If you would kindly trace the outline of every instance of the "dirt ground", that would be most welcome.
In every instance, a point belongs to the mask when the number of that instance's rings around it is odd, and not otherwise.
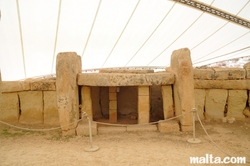
[[[92,165],[99,166],[111,166],[115,165],[124,166],[143,166],[147,165],[154,166],[159,166],[198,165],[196,164],[190,164],[190,157],[195,156],[201,157],[211,153],[215,157],[226,157],[226,155],[213,145],[202,129],[200,124],[196,122],[196,137],[200,139],[202,143],[196,144],[187,143],[187,139],[192,138],[192,132],[165,133],[155,132],[129,132],[109,134],[100,134],[93,137],[93,145],[101,148],[95,152],[87,152],[84,150],[89,144],[89,137],[82,137],[78,136],[72,137],[62,137],[59,130],[47,132],[35,132],[18,130],[2,125],[0,127],[0,166],[39,166],[43,165],[50,166],[66,166],[70,165],[77,166],[81,165],[86,166]],[[203,121],[205,127],[212,138],[224,151],[232,156],[246,157],[248,162],[250,161],[250,119],[242,121],[238,121],[232,124],[215,121]],[[249,163],[244,165],[250,165]]]

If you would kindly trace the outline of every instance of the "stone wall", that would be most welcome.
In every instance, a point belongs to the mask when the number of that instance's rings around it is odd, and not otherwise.
[[[250,96],[250,65],[248,64],[243,68],[196,68],[193,70],[194,78],[194,86],[195,106],[201,119],[220,119],[225,116],[240,119],[247,118],[249,115]],[[51,78],[41,79],[36,78],[20,81],[5,81],[1,82],[0,105],[0,120],[12,123],[13,122],[24,124],[38,124],[59,125],[56,89],[56,78]],[[167,86],[163,81],[158,81],[159,84],[164,83],[164,85],[152,85],[148,84],[150,91],[149,96],[150,102],[150,120],[152,121],[169,118],[175,115],[173,94],[172,85],[172,81],[168,82]],[[89,96],[85,96],[92,105],[92,107],[88,107],[92,112],[94,120],[104,116],[109,116],[109,86],[88,86],[90,87],[82,91],[83,94],[88,89]],[[138,86],[128,84],[128,86],[120,86],[117,95],[117,116],[125,114],[137,114],[138,92]],[[167,73],[168,77],[164,78],[167,80],[172,80],[172,73],[168,71]],[[158,77],[165,74],[162,72],[155,78],[159,79]],[[155,77],[152,72],[150,72],[150,77]],[[243,110],[249,111],[244,114]],[[88,73],[88,77],[92,74]],[[115,81],[115,77],[111,78]],[[116,75],[120,73],[113,73]]]
[[[21,81],[5,81],[1,82],[1,88],[0,86],[1,91],[0,96],[0,120],[7,122],[18,122],[22,124],[41,124],[54,125],[59,126],[59,121],[57,108],[56,93],[55,88],[56,90],[55,78],[51,78],[41,79],[35,78],[33,79],[29,79]]]

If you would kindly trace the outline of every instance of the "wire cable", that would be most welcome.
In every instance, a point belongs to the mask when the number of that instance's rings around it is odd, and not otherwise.
[[[52,74],[53,70],[55,58],[56,54],[55,56],[56,52],[57,40],[58,36],[59,24],[60,20],[61,6],[62,0],[59,1],[58,14],[57,23],[56,32],[54,46],[53,56],[52,63],[51,72]]]
[[[24,57],[24,47],[22,33],[21,19],[20,12],[19,4],[19,0],[16,0],[17,11],[18,17],[19,28],[20,40],[21,44],[22,56],[24,71],[24,73],[25,79],[27,77],[26,72],[25,55]]]
[[[175,2],[170,9],[162,19],[159,23],[154,30],[148,37],[144,42],[135,53],[125,65],[126,67],[137,54],[141,49],[148,41],[153,35],[157,30],[158,29],[165,19],[169,14],[172,10],[176,4],[176,2]]]
[[[129,23],[137,8],[140,2],[140,0],[138,0],[138,1],[135,7],[128,20],[121,33],[114,45],[108,56],[104,62],[102,66],[103,67],[106,63],[113,51],[120,39],[123,34]]]
[[[82,58],[84,54],[88,44],[90,37],[92,33],[93,28],[95,24],[96,19],[101,5],[102,0],[100,0],[95,14],[94,19],[92,23],[91,28],[86,41],[82,54]]]

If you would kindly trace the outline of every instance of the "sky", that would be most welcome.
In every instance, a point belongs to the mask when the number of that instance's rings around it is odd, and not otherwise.
[[[6,81],[17,80],[55,73],[56,59],[56,55],[60,52],[75,52],[82,57],[82,69],[117,67],[142,66],[168,66],[172,52],[177,49],[186,47],[191,50],[191,56],[194,66],[198,66],[223,60],[238,57],[250,55],[250,29],[225,20],[207,13],[174,2],[170,0],[158,0],[154,1],[148,0],[73,0],[38,0],[34,1],[26,0],[0,0],[1,19],[0,22],[0,68],[2,75],[2,80]],[[250,4],[248,0],[203,0],[202,2],[233,14],[250,21]]]

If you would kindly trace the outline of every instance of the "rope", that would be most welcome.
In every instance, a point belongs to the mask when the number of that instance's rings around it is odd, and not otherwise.
[[[78,120],[73,122],[66,125],[61,125],[63,126],[53,128],[45,129],[35,129],[25,128],[17,126],[4,122],[0,120],[0,123],[4,124],[11,127],[23,130],[32,131],[50,131],[60,129],[64,127],[66,127],[72,125],[72,124],[80,122],[82,119],[80,119]]]
[[[159,123],[159,121],[146,123],[138,124],[115,124],[102,122],[92,121],[98,124],[106,125],[111,126],[119,126],[124,127],[131,126],[135,126],[150,125]],[[173,117],[163,120],[160,120],[164,122],[172,120],[185,115],[186,114],[191,112],[192,111],[188,111],[188,112],[181,114],[177,116]]]

